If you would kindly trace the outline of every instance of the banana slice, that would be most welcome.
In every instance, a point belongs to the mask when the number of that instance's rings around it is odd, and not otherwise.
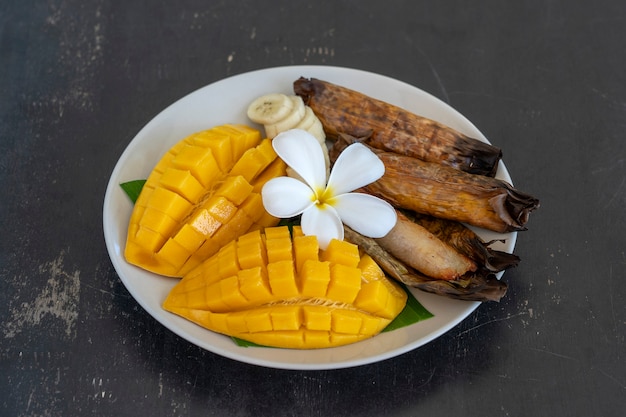
[[[278,134],[284,131],[296,128],[308,131],[317,139],[321,146],[324,154],[327,173],[328,174],[330,164],[328,150],[326,143],[326,136],[321,122],[310,107],[305,105],[301,97],[296,95],[287,95],[280,93],[272,93],[257,98],[248,107],[247,114],[251,121],[264,125],[266,137],[273,138]],[[297,178],[299,177],[291,168],[287,168],[288,175]]]
[[[273,138],[279,133],[293,128],[301,122],[305,115],[306,111],[306,107],[301,97],[294,95],[288,97],[292,102],[293,107],[290,113],[285,117],[274,123],[270,123],[264,124],[266,134],[268,138]]]
[[[292,112],[294,105],[294,101],[287,95],[279,93],[272,93],[256,98],[249,106],[247,110],[247,116],[254,122],[265,125],[271,125],[287,117]]]
[[[327,176],[330,174],[330,166],[329,151],[326,143],[325,141],[320,143],[321,146],[324,154],[325,163]]]
[[[305,106],[305,114],[301,121],[297,125],[293,127],[295,128],[305,130],[307,130],[314,124],[317,119],[317,117],[313,111],[310,106]]]
[[[312,125],[307,129],[306,130],[314,136],[320,143],[321,144],[325,144],[326,137],[325,134],[321,121],[316,117]]]

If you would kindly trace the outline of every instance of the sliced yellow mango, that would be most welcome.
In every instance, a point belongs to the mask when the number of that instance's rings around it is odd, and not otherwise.
[[[231,175],[240,175],[250,182],[275,159],[275,154],[270,139],[264,139],[257,147],[247,150],[232,168],[231,171]]]
[[[326,296],[331,277],[330,272],[330,262],[320,262],[316,260],[306,260],[299,272],[301,291],[303,296],[315,298]]]
[[[164,188],[168,189],[183,197],[188,201],[193,202],[198,201],[200,197],[204,194],[204,188],[200,182],[192,175],[190,171],[173,168],[170,167],[165,170],[162,175],[160,181],[160,185]]]
[[[225,245],[248,231],[276,225],[279,221],[264,210],[260,193],[263,184],[272,178],[284,175],[286,166],[274,152],[269,139],[262,139],[258,130],[242,125],[226,124],[193,134],[180,141],[167,151],[150,174],[136,203],[129,223],[125,256],[128,262],[152,272],[173,277],[181,277],[193,269]]]
[[[301,349],[332,347],[354,342],[377,335],[400,313],[406,304],[407,294],[398,284],[388,279],[378,265],[366,254],[361,255],[356,245],[341,241],[332,241],[324,251],[320,250],[315,237],[303,235],[299,227],[293,227],[293,238],[286,225],[248,232],[219,249],[217,253],[192,270],[171,290],[163,304],[163,308],[210,330],[268,346]]]

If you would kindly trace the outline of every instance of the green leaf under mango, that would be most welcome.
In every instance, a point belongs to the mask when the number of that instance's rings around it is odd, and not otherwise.
[[[146,181],[147,180],[133,180],[125,183],[121,183],[120,186],[125,192],[134,204],[139,196],[140,193]]]

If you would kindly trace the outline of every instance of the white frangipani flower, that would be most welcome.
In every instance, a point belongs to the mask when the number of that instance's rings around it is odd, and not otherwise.
[[[289,177],[278,177],[267,182],[262,190],[263,203],[269,214],[281,218],[290,218],[301,214],[301,226],[304,234],[317,236],[321,248],[325,249],[332,239],[344,240],[343,223],[367,237],[378,238],[385,236],[395,224],[397,219],[395,210],[389,203],[368,194],[351,192],[381,178],[385,169],[383,162],[370,150],[364,145],[357,143],[348,146],[338,157],[327,179],[323,150],[314,136],[301,129],[292,129],[279,134],[273,140],[273,147],[279,157],[299,175],[303,181]]]

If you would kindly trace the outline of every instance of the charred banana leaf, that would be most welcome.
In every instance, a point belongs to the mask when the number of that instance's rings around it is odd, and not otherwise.
[[[458,221],[501,233],[526,230],[529,214],[539,206],[539,201],[534,197],[518,190],[503,180],[479,175],[474,175],[435,163],[431,163],[396,153],[383,151],[369,147],[378,155],[385,165],[385,174],[377,181],[365,187],[364,191],[384,199],[397,208],[406,209],[440,218]],[[330,156],[334,161],[337,156],[349,143],[358,140],[342,134],[339,140],[333,145]]]
[[[460,300],[469,301],[499,301],[506,293],[507,287],[506,283],[498,280],[494,274],[486,271],[478,271],[468,274],[462,279],[453,281],[437,280],[432,280],[422,283],[418,288],[423,291],[437,294]]]
[[[329,139],[336,139],[341,133],[360,138],[367,138],[366,143],[373,147],[449,166],[467,172],[481,175],[494,176],[502,153],[500,149],[477,139],[469,137],[451,128],[430,119],[417,115],[398,107],[341,86],[313,78],[308,79],[302,77],[294,82],[294,92],[302,98],[320,120]]]
[[[374,259],[389,276],[410,287],[414,287],[423,291],[440,295],[450,298],[468,301],[498,301],[506,294],[507,286],[504,282],[498,280],[494,274],[484,269],[468,273],[459,279],[451,280],[434,279],[426,276],[409,267],[386,251],[373,239],[364,236],[344,226],[346,240],[358,245]]]
[[[495,241],[485,242],[469,228],[458,222],[410,212],[403,213],[413,221],[423,227],[441,240],[455,249],[460,253],[479,264],[484,266],[488,270],[494,272],[498,272],[518,265],[521,259],[516,255],[501,251],[495,250],[489,247]]]

